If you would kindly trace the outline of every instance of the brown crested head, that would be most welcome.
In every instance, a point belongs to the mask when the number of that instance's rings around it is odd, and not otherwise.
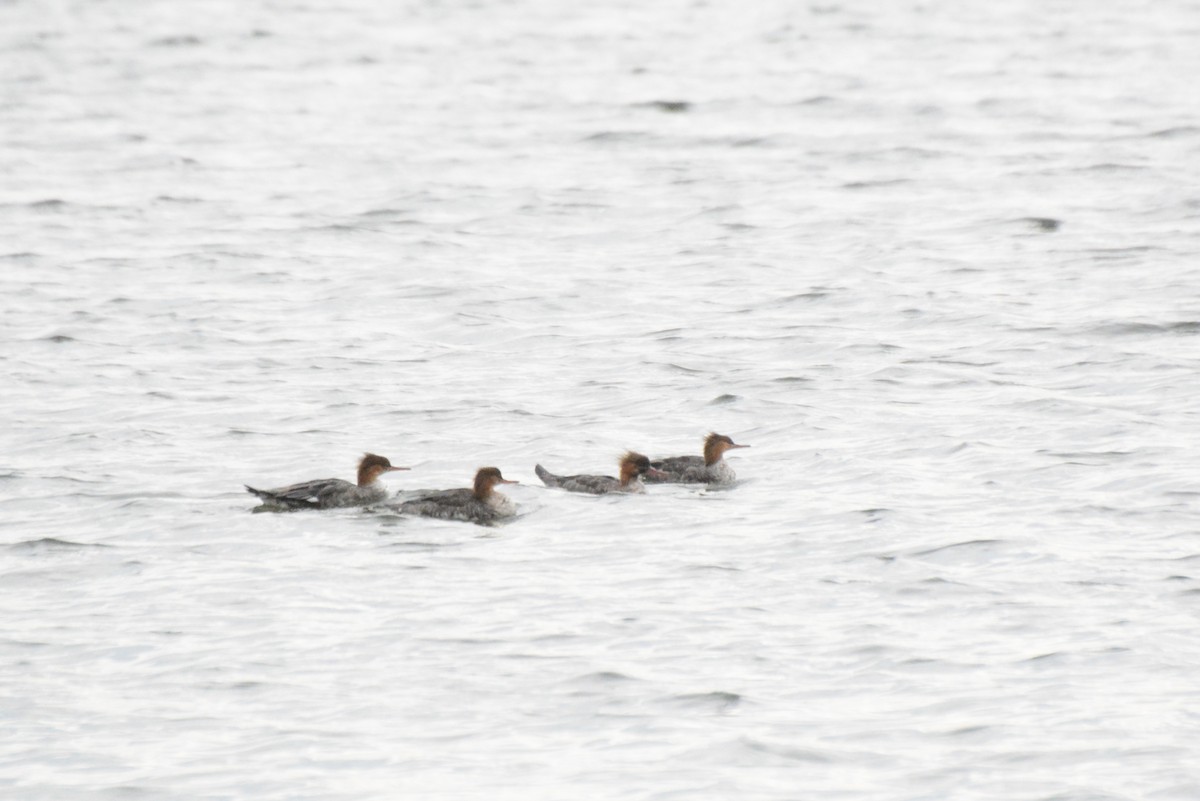
[[[628,451],[619,458],[620,474],[620,483],[625,484],[652,470],[650,460],[645,455],[632,451]]]
[[[357,473],[357,484],[361,487],[365,487],[371,484],[384,473],[392,471],[405,470],[410,469],[406,467],[393,466],[387,458],[376,454],[366,453],[360,460]]]
[[[711,466],[721,459],[726,451],[732,449],[750,447],[747,445],[736,444],[730,437],[713,432],[709,434],[704,443],[704,458],[706,466]]]
[[[478,470],[475,477],[473,492],[476,499],[485,500],[497,484],[515,484],[519,481],[504,479],[499,469],[495,467],[485,467]]]

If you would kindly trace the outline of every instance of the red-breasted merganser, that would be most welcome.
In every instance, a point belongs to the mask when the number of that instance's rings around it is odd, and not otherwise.
[[[726,451],[751,446],[734,443],[730,437],[711,432],[704,441],[703,456],[677,456],[653,461],[652,466],[666,475],[665,479],[647,475],[647,481],[651,483],[700,483],[721,484],[734,482],[736,475],[734,471],[724,460],[723,456]]]
[[[361,506],[384,501],[389,495],[388,491],[378,480],[384,473],[411,469],[407,467],[392,466],[387,458],[369,453],[363,456],[358,465],[357,484],[335,478],[309,481],[264,491],[246,485],[247,491],[259,497],[263,507],[277,509],[323,509],[341,507]]]
[[[509,498],[493,489],[497,484],[518,484],[518,481],[504,479],[499,468],[485,467],[477,470],[473,488],[454,489],[441,491],[399,504],[395,509],[402,513],[449,520],[457,520],[485,524],[516,515],[516,504]]]
[[[569,491],[596,494],[605,494],[614,492],[635,493],[645,493],[642,475],[653,476],[665,479],[668,475],[653,468],[648,457],[632,451],[626,453],[619,459],[620,479],[608,476],[588,475],[560,476],[551,473],[539,464],[535,466],[535,472],[547,487],[562,488]]]

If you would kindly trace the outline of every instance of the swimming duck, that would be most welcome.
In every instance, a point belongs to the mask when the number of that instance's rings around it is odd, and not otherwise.
[[[649,459],[642,454],[630,451],[622,455],[619,460],[620,478],[614,478],[609,476],[587,475],[561,476],[553,474],[539,464],[535,466],[535,472],[547,487],[558,487],[569,491],[596,494],[604,494],[616,492],[635,493],[644,493],[643,475],[666,479],[666,474],[652,467]]]
[[[498,484],[518,484],[518,481],[505,479],[497,467],[484,467],[477,470],[473,488],[450,489],[437,492],[399,504],[393,508],[402,513],[449,520],[456,520],[486,524],[515,515],[517,507],[512,500],[494,489]]]
[[[246,490],[262,499],[262,508],[275,509],[322,509],[368,505],[385,500],[389,493],[378,479],[386,472],[410,470],[408,467],[393,466],[387,458],[367,452],[358,463],[357,484],[336,478],[313,480],[268,490],[261,490],[246,485]]]
[[[721,484],[734,482],[736,475],[734,471],[724,460],[723,456],[726,451],[751,446],[735,443],[730,437],[714,433],[709,434],[704,442],[702,457],[693,455],[671,457],[650,462],[654,468],[664,474],[665,478],[647,475],[646,480],[650,483],[698,483]]]

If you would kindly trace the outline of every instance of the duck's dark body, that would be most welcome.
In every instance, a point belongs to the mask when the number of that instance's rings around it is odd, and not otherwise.
[[[562,476],[554,475],[539,464],[535,466],[535,472],[547,487],[560,488],[569,491],[601,495],[614,492],[637,493],[644,493],[644,487],[640,478],[636,478],[624,485],[616,478],[608,476],[586,475]]]
[[[441,519],[481,523],[494,522],[515,514],[515,506],[510,499],[503,495],[493,492],[486,501],[476,497],[472,489],[462,488],[441,491],[402,503],[397,508],[401,513]]]
[[[735,480],[737,473],[722,459],[711,465],[707,465],[701,456],[689,456],[668,457],[651,463],[655,468],[665,474],[665,478],[658,479],[647,477],[648,483],[729,483]]]
[[[388,496],[387,490],[377,483],[363,488],[344,480],[334,479],[312,480],[274,489],[262,490],[246,485],[246,490],[260,498],[264,505],[285,509],[324,509],[367,505],[385,500]]]

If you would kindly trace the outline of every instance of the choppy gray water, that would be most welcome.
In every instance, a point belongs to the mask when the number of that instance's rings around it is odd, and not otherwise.
[[[1194,84],[1200,69],[1200,7],[1191,2],[740,3],[372,2],[15,2],[0,3],[0,723],[0,796],[17,799],[1200,799],[1200,462],[1196,454],[1200,370],[1200,129]],[[367,448],[414,467],[393,487],[461,487],[485,463],[517,479],[522,518],[498,530],[361,512],[254,516],[242,486],[350,474]],[[534,462],[564,471],[607,471],[624,447],[659,455],[693,452],[711,428],[754,445],[729,457],[744,482],[729,491],[654,486],[646,497],[587,498],[536,487]]]

